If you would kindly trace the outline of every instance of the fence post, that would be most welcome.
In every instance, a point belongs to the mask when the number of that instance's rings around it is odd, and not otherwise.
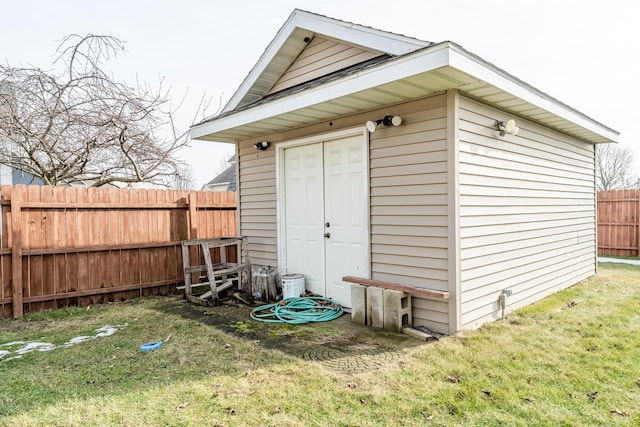
[[[640,256],[640,190],[635,189],[634,192],[634,196],[633,198],[635,206],[636,222],[636,256]]]
[[[188,239],[198,239],[198,228],[197,205],[197,195],[195,191],[190,191],[188,198],[188,210],[189,220]],[[190,260],[186,264],[193,265],[199,265],[199,251],[197,245],[193,245],[189,247],[188,255]],[[191,283],[195,284],[199,284],[199,273],[195,272],[191,274]]]
[[[11,209],[12,251],[12,298],[13,318],[19,318],[23,316],[23,293],[22,288],[23,284],[22,265],[22,247],[21,206],[26,190],[25,185],[18,185],[13,187],[11,198]]]
[[[189,222],[188,239],[198,239],[198,228],[197,223],[198,225],[197,210],[197,195],[195,191],[190,191],[188,199],[189,218]]]

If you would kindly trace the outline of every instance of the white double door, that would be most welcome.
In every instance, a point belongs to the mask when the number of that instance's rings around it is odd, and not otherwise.
[[[345,307],[351,307],[350,286],[342,281],[342,276],[349,275],[369,277],[368,185],[366,140],[363,134],[342,138],[285,148],[283,157],[284,179],[284,266],[290,267],[290,272],[294,271],[304,274],[306,289],[315,293],[329,297]]]

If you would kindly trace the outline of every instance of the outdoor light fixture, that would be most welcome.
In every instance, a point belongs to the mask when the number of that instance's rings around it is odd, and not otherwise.
[[[366,126],[367,130],[371,133],[375,132],[378,125],[382,123],[385,126],[399,126],[402,122],[402,118],[399,116],[395,116],[385,115],[384,118],[373,121],[367,121]]]
[[[515,120],[511,119],[505,122],[503,121],[495,121],[494,126],[496,130],[496,136],[504,137],[507,133],[514,136],[519,132],[519,127],[516,126]]]
[[[264,141],[260,141],[262,142],[258,142],[253,145],[255,149],[262,151],[266,150],[270,145],[270,142]]]

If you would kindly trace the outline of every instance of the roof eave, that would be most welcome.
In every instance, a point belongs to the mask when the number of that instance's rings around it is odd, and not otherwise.
[[[493,86],[549,112],[572,122],[582,127],[600,135],[608,140],[603,142],[618,142],[619,132],[612,129],[521,80],[452,42],[447,42],[451,49],[450,61],[449,65],[461,71],[471,75]]]
[[[392,66],[398,67],[404,65],[405,70],[400,70],[405,74],[410,75],[446,66],[448,62],[446,45],[441,44],[428,49],[430,54],[426,56],[418,63],[413,55],[400,57],[392,61],[370,69],[361,71],[307,90],[290,95],[261,105],[211,119],[192,126],[190,130],[192,139],[196,139],[225,130],[244,125],[288,112],[297,110],[358,92],[379,85],[390,82],[394,80],[393,73],[385,72]],[[237,138],[218,142],[237,142]]]
[[[267,119],[350,96],[371,88],[436,71],[440,74],[448,72],[461,74],[479,82],[484,82],[497,90],[514,96],[526,103],[549,112],[554,116],[578,126],[585,131],[588,137],[582,138],[594,143],[607,142],[618,142],[619,133],[529,85],[451,42],[443,42],[381,64],[291,95],[233,113],[232,112],[196,125],[191,128],[191,137],[224,142],[235,142],[246,137],[246,133],[240,132],[244,127]],[[466,84],[452,85],[448,88],[458,88],[465,91],[473,85],[468,81]]]

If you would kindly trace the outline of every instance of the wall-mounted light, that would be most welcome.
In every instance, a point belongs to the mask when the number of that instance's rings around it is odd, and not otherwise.
[[[384,118],[373,121],[367,121],[366,126],[367,130],[371,133],[375,132],[376,129],[379,124],[383,124],[385,126],[399,126],[402,122],[402,118],[399,116],[395,116],[386,115]]]
[[[504,137],[507,133],[514,136],[519,132],[519,127],[516,126],[515,120],[511,119],[507,121],[495,121],[494,127],[496,130],[496,136]]]
[[[270,145],[270,142],[264,141],[260,141],[262,142],[258,142],[253,145],[255,149],[262,151],[266,150]]]

